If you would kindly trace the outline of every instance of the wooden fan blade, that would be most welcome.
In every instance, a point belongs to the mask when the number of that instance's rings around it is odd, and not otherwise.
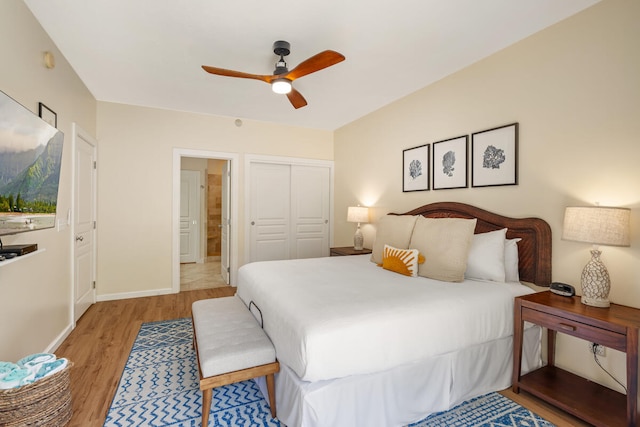
[[[252,79],[263,81],[270,84],[272,80],[278,76],[266,75],[259,75],[247,73],[231,70],[203,65],[202,68],[207,72],[216,75],[241,78]]]
[[[309,58],[301,63],[287,74],[286,77],[292,81],[296,79],[331,66],[343,61],[346,58],[341,54],[331,50],[326,50]]]
[[[287,93],[287,97],[296,110],[307,105],[307,102],[305,98],[294,88],[293,87],[289,93]]]

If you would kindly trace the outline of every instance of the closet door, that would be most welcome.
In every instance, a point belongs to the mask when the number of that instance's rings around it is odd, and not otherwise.
[[[250,227],[251,241],[250,262],[272,260],[290,259],[290,196],[291,192],[290,181],[290,166],[285,164],[251,163],[250,202],[251,206]]]
[[[329,256],[330,175],[330,171],[328,167],[305,166],[291,165],[291,258],[308,258]]]

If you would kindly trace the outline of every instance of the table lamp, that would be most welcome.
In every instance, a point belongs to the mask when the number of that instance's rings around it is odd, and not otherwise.
[[[348,207],[347,222],[354,222],[358,223],[356,232],[354,236],[354,250],[363,250],[363,242],[364,240],[363,235],[360,229],[360,223],[366,223],[369,219],[369,213],[367,207],[356,206],[358,207]]]
[[[590,207],[567,207],[565,211],[562,240],[592,243],[593,247],[591,251],[592,257],[583,269],[581,279],[582,294],[581,302],[586,305],[597,307],[609,307],[610,278],[607,269],[600,259],[601,253],[597,245],[618,246],[630,246],[630,209],[620,208],[594,206]]]

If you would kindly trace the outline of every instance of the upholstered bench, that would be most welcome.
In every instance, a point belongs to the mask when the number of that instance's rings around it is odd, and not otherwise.
[[[249,310],[237,296],[198,300],[192,304],[192,317],[194,336],[194,341],[200,376],[200,388],[203,392],[202,415],[202,426],[207,427],[212,401],[212,389],[218,387],[266,375],[271,414],[275,419],[276,411],[274,374],[279,371],[279,364],[276,359],[274,346]]]

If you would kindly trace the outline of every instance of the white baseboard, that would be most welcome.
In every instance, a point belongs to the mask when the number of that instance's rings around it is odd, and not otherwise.
[[[145,297],[152,296],[165,295],[174,293],[172,288],[166,289],[160,289],[144,291],[131,292],[117,293],[109,294],[97,295],[96,299],[98,302],[124,299]]]
[[[74,324],[69,324],[54,340],[44,351],[44,353],[54,353],[66,338],[67,338],[74,328]]]

